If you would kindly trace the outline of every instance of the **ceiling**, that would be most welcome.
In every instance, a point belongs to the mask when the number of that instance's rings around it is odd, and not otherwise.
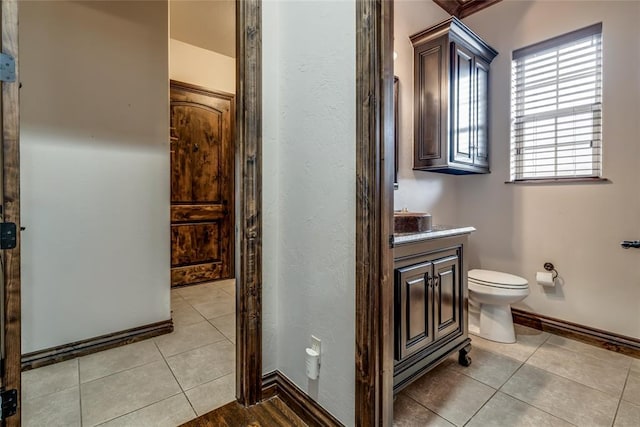
[[[170,37],[174,39],[228,56],[235,58],[235,0],[170,0]]]
[[[501,1],[502,0],[432,0],[448,13],[459,18],[463,18]]]

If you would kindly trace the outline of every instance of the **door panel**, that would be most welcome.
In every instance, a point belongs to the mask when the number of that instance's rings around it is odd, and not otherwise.
[[[220,259],[220,249],[219,244],[220,236],[219,223],[214,222],[212,223],[176,225],[172,226],[172,246],[173,246],[171,262],[173,266],[181,266],[191,264],[197,264],[207,262],[222,262]]]
[[[435,314],[434,318],[435,334],[435,339],[457,332],[462,332],[461,289],[461,281],[458,256],[453,256],[434,261],[434,300]]]
[[[433,302],[431,296],[432,288],[431,273],[432,265],[429,261],[421,264],[413,265],[396,270],[396,299],[398,305],[396,309],[396,332],[401,339],[396,341],[396,359],[400,360],[428,346],[434,339],[432,331]]]
[[[475,61],[475,108],[474,106],[476,116],[475,119],[475,151],[474,164],[485,167],[487,167],[489,162],[488,153],[489,142],[488,135],[489,131],[488,127],[489,123],[488,115],[489,111],[489,94],[488,90],[489,84],[489,65],[476,56]]]
[[[472,113],[473,107],[473,82],[472,78],[473,72],[473,56],[470,51],[452,42],[452,55],[453,64],[452,71],[453,75],[451,80],[453,87],[453,95],[451,101],[451,116],[454,124],[451,130],[454,150],[451,160],[471,164],[473,163],[472,140],[473,135],[472,131],[473,121]]]
[[[221,112],[214,109],[192,103],[172,102],[171,111],[171,121],[178,139],[174,140],[174,150],[172,154],[172,202],[186,202],[221,203],[220,183],[217,176],[220,170],[223,118]]]
[[[172,286],[191,284],[232,277],[233,271],[233,211],[233,128],[234,102],[232,96],[208,91],[178,82],[171,83],[171,190]]]

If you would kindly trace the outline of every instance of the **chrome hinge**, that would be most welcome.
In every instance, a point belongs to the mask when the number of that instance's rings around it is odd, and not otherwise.
[[[0,81],[7,82],[13,82],[16,80],[15,59],[11,56],[4,53],[0,53]]]
[[[17,410],[18,401],[17,396],[17,389],[11,389],[9,390],[4,390],[0,391],[0,405],[1,409],[0,416],[0,420],[3,420],[11,416],[16,414]]]

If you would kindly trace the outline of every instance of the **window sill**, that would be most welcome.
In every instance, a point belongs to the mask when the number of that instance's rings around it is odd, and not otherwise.
[[[531,185],[550,184],[598,184],[612,183],[609,179],[605,178],[598,178],[585,177],[581,178],[555,178],[533,179],[528,179],[512,181],[506,181],[505,184]]]

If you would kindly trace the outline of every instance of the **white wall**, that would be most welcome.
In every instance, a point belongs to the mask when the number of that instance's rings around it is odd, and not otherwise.
[[[478,230],[471,238],[473,255],[470,266],[502,270],[523,276],[530,281],[531,294],[518,306],[535,312],[629,336],[640,338],[640,252],[620,249],[620,240],[640,238],[640,72],[640,2],[592,1],[569,2],[533,1],[504,1],[467,18],[465,22],[500,53],[491,66],[491,175],[458,178],[458,222],[475,226]],[[604,60],[603,137],[604,176],[612,180],[610,184],[553,185],[504,185],[509,178],[509,105],[511,52],[515,49],[601,21],[603,25]],[[535,282],[535,271],[541,271],[544,261],[554,262],[565,285],[546,293]]]
[[[168,102],[168,8],[166,1],[116,2],[53,1],[20,3],[21,148],[22,223],[27,229],[22,234],[22,348],[24,353],[169,319],[170,281]]]
[[[263,129],[264,153],[264,284],[265,340],[273,333],[267,329],[275,325],[277,332],[275,364],[272,345],[265,346],[265,367],[274,367],[279,370],[346,425],[354,425],[355,373],[355,30],[355,1],[268,2],[263,3],[263,79],[265,116]],[[309,345],[311,333],[322,339],[322,364],[319,380],[311,383],[305,375],[304,349]]]
[[[230,57],[177,40],[171,38],[170,43],[170,67],[169,74],[171,79],[204,87],[211,90],[215,90],[230,93],[235,93],[235,59]]]
[[[436,224],[453,224],[455,216],[456,177],[437,173],[413,170],[413,140],[414,136],[413,89],[413,50],[409,36],[440,22],[449,16],[444,10],[431,1],[398,0],[394,1],[394,51],[398,54],[394,64],[394,73],[399,79],[400,90],[399,97],[399,187],[395,192],[394,206],[396,210],[406,208],[412,211],[431,212]]]

